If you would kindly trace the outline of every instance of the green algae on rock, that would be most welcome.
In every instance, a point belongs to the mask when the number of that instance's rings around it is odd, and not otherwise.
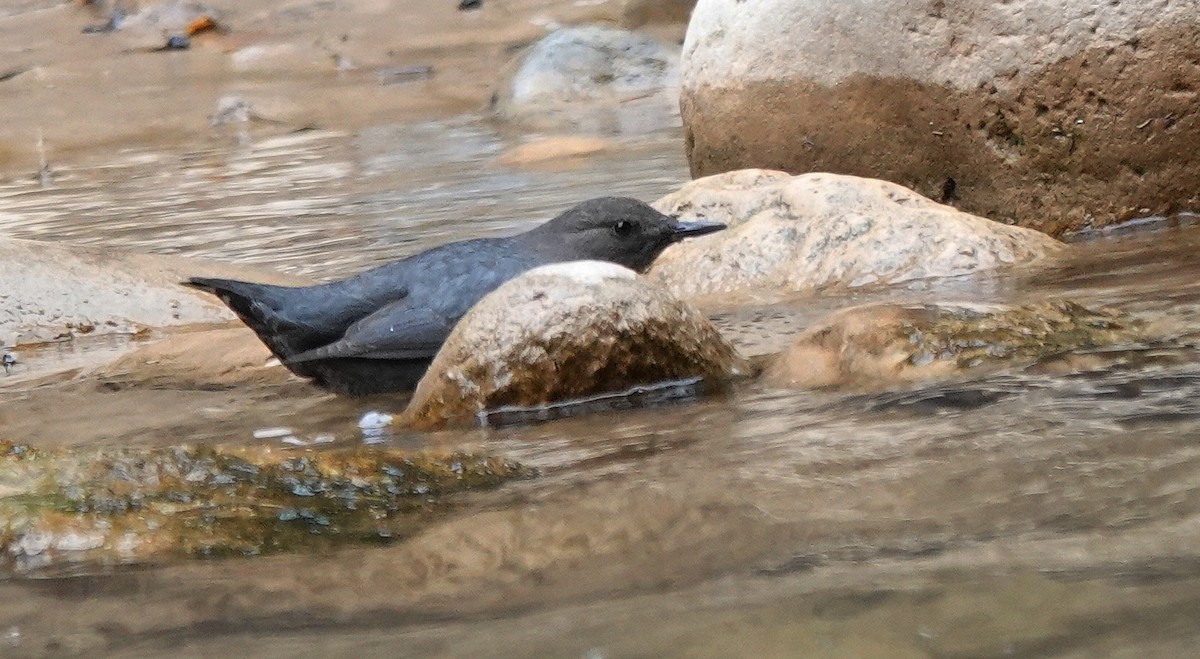
[[[810,388],[836,386],[873,388],[890,383],[934,379],[973,369],[1032,362],[1070,352],[1139,341],[1143,339],[1140,323],[1115,311],[1087,307],[1071,301],[1046,301],[1013,308],[947,304],[913,306],[886,304],[860,306],[837,312],[810,328],[764,370],[763,382],[771,386]]]
[[[361,449],[296,454],[267,449],[236,449],[199,446],[88,452],[41,452],[10,442],[0,442],[0,570],[19,573],[78,563],[104,565],[145,562],[173,557],[243,556],[318,549],[355,542],[382,542],[408,536],[449,506],[442,498],[456,492],[489,488],[530,473],[519,464],[496,457],[469,453],[414,453]]]

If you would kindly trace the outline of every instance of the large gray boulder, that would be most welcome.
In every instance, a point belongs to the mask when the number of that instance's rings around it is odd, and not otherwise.
[[[509,78],[495,95],[494,108],[499,117],[538,129],[565,130],[611,134],[636,134],[679,125],[678,82],[679,48],[659,41],[651,36],[610,27],[592,25],[559,29],[532,45],[517,61]]]
[[[722,386],[741,366],[741,359],[703,315],[628,269],[609,263],[583,261],[539,267],[511,280],[481,300],[455,327],[417,388],[405,414],[405,422],[416,427],[432,427],[455,421],[472,421],[482,412],[508,406],[529,407],[628,390],[632,387],[698,377],[709,385]]]
[[[1062,250],[1061,243],[1034,230],[1004,225],[939,204],[897,185],[883,181],[831,174],[789,175],[779,171],[743,170],[696,180],[653,204],[662,212],[690,219],[702,219],[729,224],[727,230],[671,246],[657,259],[648,276],[684,298],[741,291],[792,293],[834,286],[851,287],[873,284],[893,284],[923,278],[959,276],[1038,259]]]
[[[1013,221],[1052,233],[1200,206],[1200,122],[1193,111],[1200,88],[1200,4],[1192,0],[1017,2],[1006,0],[915,2],[898,0],[699,0],[689,26],[682,57],[682,108],[688,154],[695,177],[751,167],[801,172],[827,171],[887,179],[976,214]]]

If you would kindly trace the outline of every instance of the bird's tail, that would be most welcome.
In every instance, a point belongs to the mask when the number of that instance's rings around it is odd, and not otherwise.
[[[290,288],[225,279],[193,277],[181,283],[186,286],[214,294],[226,304],[246,325],[252,329],[275,356],[284,361],[293,355],[306,350],[310,346],[294,345],[295,337],[289,336],[294,325],[281,316]]]

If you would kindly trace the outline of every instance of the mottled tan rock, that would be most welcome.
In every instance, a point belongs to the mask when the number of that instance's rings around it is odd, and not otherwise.
[[[9,345],[46,341],[66,335],[134,332],[142,328],[228,320],[233,315],[216,299],[177,285],[186,276],[246,276],[288,284],[287,278],[249,269],[177,258],[140,254],[116,250],[14,239],[0,240],[0,344]]]
[[[955,2],[908,2],[904,0],[765,0],[748,4],[729,0],[699,0],[693,13],[683,50],[681,101],[686,144],[694,177],[755,166],[792,172],[829,171],[890,180],[978,215],[1011,220],[1055,234],[1090,224],[1103,225],[1141,215],[1162,214],[1200,207],[1200,121],[1193,111],[1200,88],[1200,3],[1190,0],[1135,2],[1066,1],[1050,5],[1002,0]]]
[[[921,278],[957,276],[1034,260],[1060,251],[1061,244],[1039,232],[1005,225],[968,214],[930,200],[900,186],[883,181],[830,174],[789,175],[778,171],[744,170],[696,180],[653,204],[662,212],[686,218],[728,223],[727,230],[668,247],[648,274],[682,297],[746,290],[790,292],[810,291],[826,287],[897,283]]]
[[[736,353],[702,314],[629,270],[613,264],[585,261],[539,267],[505,284],[479,302],[457,325],[417,388],[403,421],[419,427],[432,427],[454,420],[467,420],[484,411],[506,406],[526,407],[625,390],[633,386],[698,377],[713,385],[723,384],[741,365]]]
[[[679,125],[678,47],[658,41],[652,36],[606,26],[589,25],[561,29],[551,33],[526,50],[513,65],[511,74],[494,96],[494,110],[500,118],[541,130],[576,130],[597,134],[637,134]]]
[[[1140,330],[1135,322],[1110,310],[1089,308],[1069,301],[1049,301],[1018,307],[991,305],[947,304],[911,306],[885,304],[865,305],[836,312],[807,330],[793,345],[771,361],[760,378],[768,386],[807,388],[838,386],[876,390],[896,383],[943,378],[973,370],[1016,364],[1024,364],[1063,353],[1139,339]]]

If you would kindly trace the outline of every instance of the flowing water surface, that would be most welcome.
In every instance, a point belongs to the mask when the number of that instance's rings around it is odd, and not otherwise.
[[[1076,244],[1064,262],[1049,269],[753,304],[714,317],[747,354],[770,354],[819,316],[845,306],[877,300],[1022,302],[1055,295],[1123,309],[1150,323],[1162,340],[1055,358],[1019,370],[881,393],[776,391],[748,385],[726,396],[647,409],[613,410],[541,424],[377,438],[398,446],[484,447],[540,469],[540,477],[462,499],[454,510],[416,538],[384,546],[333,552],[14,576],[0,581],[0,656],[107,652],[118,656],[211,655],[566,656],[1188,656],[1200,641],[1200,366],[1195,346],[1200,318],[1200,229],[1173,227]],[[375,128],[353,135],[311,131],[239,142],[234,135],[182,154],[137,150],[59,170],[48,188],[29,178],[0,183],[0,231],[16,237],[72,241],[251,263],[318,277],[341,275],[448,240],[521,230],[590,195],[623,193],[652,201],[687,179],[675,136],[658,136],[582,162],[537,170],[506,169],[495,158],[509,143],[485,121],[463,120]],[[395,404],[385,399],[359,402],[291,391],[262,391],[233,402],[196,391],[188,423],[155,423],[159,392],[145,391],[141,407],[115,409],[105,423],[125,429],[88,442],[250,442],[254,428],[284,424],[303,433],[331,432],[341,444],[364,441],[354,423],[363,411]]]

